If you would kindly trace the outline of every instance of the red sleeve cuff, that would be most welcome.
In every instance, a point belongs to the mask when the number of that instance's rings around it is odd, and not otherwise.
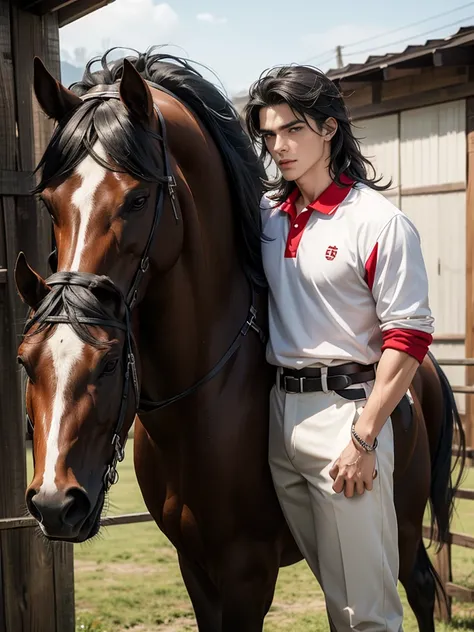
[[[383,333],[383,338],[382,353],[385,349],[390,348],[405,352],[415,358],[421,364],[433,339],[432,335],[418,330],[404,329],[391,329]]]

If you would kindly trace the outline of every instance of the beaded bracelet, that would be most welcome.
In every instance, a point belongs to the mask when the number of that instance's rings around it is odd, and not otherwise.
[[[355,429],[355,423],[353,423],[351,429],[351,431],[352,435],[360,446],[367,452],[373,452],[377,448],[378,442],[376,437],[372,446],[363,440],[358,434]]]

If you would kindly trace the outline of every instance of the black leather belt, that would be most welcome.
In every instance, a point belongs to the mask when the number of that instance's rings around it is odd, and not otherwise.
[[[356,363],[349,363],[342,365],[328,368],[327,375],[325,380],[320,368],[311,367],[299,370],[283,368],[278,377],[280,388],[288,393],[294,394],[319,392],[324,390],[333,391],[347,399],[353,400],[364,399],[366,396],[364,389],[354,389],[346,390],[349,386],[364,383],[375,379],[375,372],[374,365],[363,365]]]

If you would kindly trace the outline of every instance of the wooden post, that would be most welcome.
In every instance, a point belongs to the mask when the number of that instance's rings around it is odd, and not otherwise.
[[[0,268],[6,271],[0,279],[0,437],[0,518],[23,516],[25,511],[24,494],[26,487],[25,430],[24,409],[21,394],[21,374],[16,363],[16,355],[26,309],[17,296],[13,275],[15,261],[19,250],[24,250],[32,263],[43,275],[46,271],[46,260],[51,246],[49,217],[40,214],[32,196],[0,195]],[[0,532],[0,632],[74,632],[74,597],[72,546],[60,543],[50,544],[31,528]],[[35,137],[39,138],[43,150],[52,125],[33,111],[32,68],[34,55],[41,55],[48,66],[59,76],[59,48],[57,22],[54,16],[39,17],[19,10],[8,0],[0,0],[0,170],[31,172],[36,164]],[[47,46],[43,46],[45,36],[51,38]]]
[[[466,204],[466,324],[465,357],[474,357],[474,96],[466,99],[466,130],[467,152],[467,181]],[[467,447],[474,448],[474,399],[473,395],[466,395],[465,430]],[[466,367],[466,384],[474,385],[474,367]]]
[[[447,585],[452,582],[451,548],[451,543],[446,543],[438,553],[434,556],[434,566],[440,578],[445,591],[447,592]],[[451,610],[452,600],[449,595],[445,601],[441,594],[438,599],[435,608],[435,616],[440,620],[444,622],[450,622],[451,618]]]

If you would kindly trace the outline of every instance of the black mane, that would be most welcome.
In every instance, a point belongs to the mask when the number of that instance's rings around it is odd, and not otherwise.
[[[172,93],[193,111],[211,135],[222,157],[232,197],[238,250],[245,273],[256,285],[265,286],[261,257],[261,228],[259,207],[265,173],[232,103],[184,59],[168,54],[156,52],[156,46],[145,53],[126,57],[148,83],[161,86]],[[42,176],[36,192],[43,190],[52,180],[67,177],[87,155],[93,155],[96,160],[109,168],[93,151],[94,143],[99,140],[105,151],[122,170],[144,180],[158,182],[162,180],[162,160],[157,148],[156,135],[130,118],[124,106],[118,99],[89,99],[59,123],[38,166]],[[122,74],[124,58],[108,62],[109,49],[101,59],[95,58],[87,64],[82,80],[69,88],[80,97],[93,88],[103,91],[117,91]],[[91,66],[100,61],[102,68],[92,73]]]

